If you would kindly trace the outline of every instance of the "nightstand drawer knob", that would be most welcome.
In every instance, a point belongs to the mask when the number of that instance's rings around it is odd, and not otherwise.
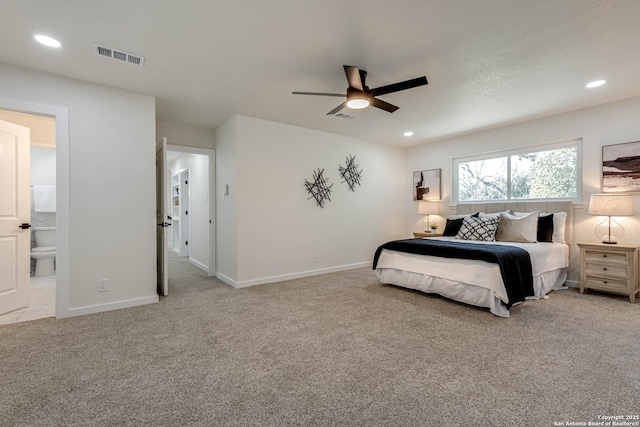
[[[603,268],[604,271],[607,271],[607,268]]]
[[[607,281],[603,281],[604,285],[605,284],[609,283]]]
[[[608,255],[604,254],[603,257],[606,258],[607,256]]]

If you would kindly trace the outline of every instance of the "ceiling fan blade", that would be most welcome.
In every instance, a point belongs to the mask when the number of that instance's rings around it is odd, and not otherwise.
[[[366,88],[366,82],[367,72],[363,70],[359,70],[359,72],[361,83],[364,88]]]
[[[344,102],[332,110],[326,115],[333,115],[335,114],[344,108],[345,108],[346,104],[346,102]]]
[[[381,100],[374,98],[372,98],[371,102],[371,106],[373,106],[391,113],[392,113],[400,108],[399,107]]]
[[[391,93],[409,89],[429,84],[425,76],[421,77],[405,81],[384,86],[376,88],[370,90],[370,93],[374,96],[378,96]]]
[[[346,96],[345,94],[325,93],[302,92],[301,92],[292,92],[292,94],[297,95],[308,95],[327,96],[340,97],[344,97]]]
[[[363,84],[361,78],[360,73],[357,67],[351,66],[343,65],[348,82],[350,87],[354,88],[360,91],[364,91]]]

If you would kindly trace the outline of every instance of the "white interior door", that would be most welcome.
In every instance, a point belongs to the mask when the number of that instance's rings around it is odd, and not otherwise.
[[[29,189],[30,175],[29,168],[30,146],[30,129],[0,120],[0,315],[9,312],[29,306],[30,234],[30,196]]]
[[[166,296],[168,295],[168,270],[167,247],[167,227],[170,225],[168,221],[168,214],[166,206],[165,199],[167,192],[165,175],[166,171],[166,166],[167,138],[163,136],[163,140],[156,145],[156,204],[157,212],[156,216],[157,230],[157,286],[159,294]]]

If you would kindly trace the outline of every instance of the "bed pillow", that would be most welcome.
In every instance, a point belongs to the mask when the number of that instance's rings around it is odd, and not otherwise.
[[[449,219],[462,219],[466,217],[471,216],[478,217],[480,214],[480,212],[477,212],[473,214],[462,214],[450,215],[446,218]]]
[[[482,241],[495,241],[496,232],[498,228],[498,224],[499,220],[497,218],[489,217],[478,217],[470,216],[464,218],[460,229],[455,237],[456,239]]]
[[[489,217],[499,219],[500,217],[500,213],[503,213],[501,212],[497,212],[491,213],[480,212],[479,215],[481,217]],[[502,211],[505,213],[511,214],[513,213],[512,210],[505,210],[507,211]]]
[[[559,243],[566,244],[565,238],[565,234],[567,214],[566,212],[557,212],[553,214],[553,222],[554,228],[553,233],[553,237],[552,241],[555,243]]]
[[[544,215],[541,214],[538,219],[537,232],[537,242],[553,242],[554,220],[554,214]]]
[[[554,212],[553,215],[553,233],[552,242],[566,244],[565,235],[567,212]],[[527,213],[515,212],[514,211],[514,215],[519,216],[524,215]],[[547,213],[543,213],[539,216],[547,216],[552,214]]]
[[[452,215],[447,218],[445,228],[443,232],[443,236],[452,237],[456,236],[460,229],[463,223],[464,217],[471,216],[478,217],[479,213],[476,213],[472,215]]]
[[[497,241],[517,242],[528,243],[535,243],[537,240],[537,229],[539,212],[532,212],[521,216],[517,216],[503,212],[501,212],[496,237]]]

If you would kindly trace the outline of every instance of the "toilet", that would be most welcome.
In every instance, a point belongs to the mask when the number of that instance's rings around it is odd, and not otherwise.
[[[56,227],[32,227],[34,235],[35,245],[31,250],[31,258],[36,261],[36,265],[34,277],[43,277],[55,275],[55,267],[54,263],[56,255]]]

